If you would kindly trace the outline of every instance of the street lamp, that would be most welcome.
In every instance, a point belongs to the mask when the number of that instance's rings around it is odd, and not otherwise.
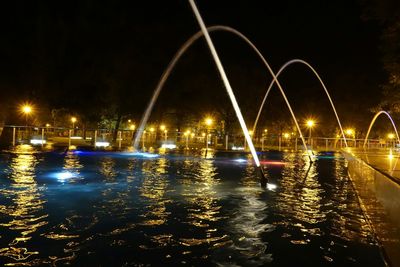
[[[31,106],[27,104],[26,104],[22,106],[21,109],[22,113],[24,113],[25,114],[26,126],[28,126],[28,117],[32,112],[33,110]]]
[[[72,126],[73,130],[75,127],[75,123],[77,120],[77,118],[75,117],[71,117]]]
[[[309,127],[309,138],[308,138],[310,146],[312,146],[312,145],[311,135],[312,129],[315,124],[314,120],[310,119],[306,122],[308,129]]]
[[[206,147],[205,156],[207,156],[208,147],[209,139],[209,129],[213,123],[213,119],[209,117],[205,118],[205,123],[207,127],[206,128],[207,132],[206,130]]]

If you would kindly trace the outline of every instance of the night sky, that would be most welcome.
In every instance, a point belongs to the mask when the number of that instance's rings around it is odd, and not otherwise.
[[[14,105],[27,99],[49,109],[64,107],[81,112],[86,112],[89,101],[93,109],[104,106],[110,98],[124,113],[140,117],[164,69],[178,48],[193,34],[199,30],[188,1],[110,1],[104,4],[97,1],[84,0],[80,1],[14,1],[2,7],[0,17],[1,36],[0,49],[0,103],[4,114],[7,105]],[[381,31],[377,23],[362,20],[363,8],[356,0],[324,1],[224,1],[212,1],[198,0],[197,4],[205,22],[209,26],[217,24],[231,26],[244,34],[258,47],[276,72],[288,60],[298,58],[306,60],[317,69],[332,95],[344,124],[368,123],[372,114],[369,109],[379,102],[381,85],[385,80],[379,47]],[[230,108],[226,93],[205,42],[202,38],[184,56],[168,81],[155,112],[172,108],[183,109],[192,112],[203,112],[219,106]],[[253,120],[267,86],[272,79],[254,52],[239,39],[228,33],[219,32],[211,34],[246,118]],[[311,115],[324,124],[335,123],[323,92],[316,79],[305,66],[295,65],[282,74],[281,82],[300,119]],[[269,114],[277,114],[283,118],[290,118],[278,92],[274,90],[263,116],[266,120]]]

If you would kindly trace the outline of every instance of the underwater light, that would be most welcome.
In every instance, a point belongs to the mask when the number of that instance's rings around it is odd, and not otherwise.
[[[109,142],[101,141],[97,142],[95,144],[96,147],[107,147],[111,144]]]
[[[68,171],[64,171],[62,172],[58,172],[51,175],[53,177],[57,179],[58,180],[65,180],[70,179],[74,177],[74,174]]]
[[[277,185],[269,183],[267,183],[267,189],[270,190],[275,190],[277,187]]]
[[[31,139],[30,142],[32,145],[45,144],[46,142],[46,140],[40,139]]]

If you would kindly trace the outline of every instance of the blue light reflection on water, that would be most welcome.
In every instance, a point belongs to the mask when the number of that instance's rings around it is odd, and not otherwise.
[[[266,171],[269,179],[278,186],[273,192],[260,188],[258,173],[251,161],[236,163],[234,158],[226,157],[206,160],[190,155],[171,156],[163,155],[153,158],[147,158],[105,152],[94,154],[84,154],[78,153],[4,156],[1,165],[7,170],[1,175],[0,196],[0,263],[17,263],[47,265],[58,263],[69,263],[77,265],[122,265],[127,262],[132,264],[173,265],[217,265],[267,265],[276,266],[311,265],[362,266],[371,262],[378,266],[382,265],[368,225],[364,222],[347,176],[343,159],[337,156],[319,161],[311,165],[301,159],[301,155],[290,153],[264,154],[264,160],[288,163],[266,165]]]

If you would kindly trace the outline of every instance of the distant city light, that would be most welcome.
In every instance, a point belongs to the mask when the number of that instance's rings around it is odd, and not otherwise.
[[[41,144],[39,145],[44,144],[46,143],[46,140],[38,139],[31,139],[30,142],[32,145],[38,145]]]
[[[176,147],[176,145],[174,144],[162,144],[161,148],[166,149],[175,149]]]
[[[95,146],[98,147],[107,147],[111,144],[108,142],[103,141],[99,141],[95,143]]]

